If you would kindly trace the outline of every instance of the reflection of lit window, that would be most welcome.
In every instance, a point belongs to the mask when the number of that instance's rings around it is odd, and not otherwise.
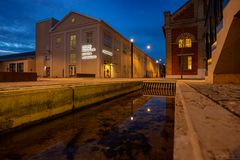
[[[71,50],[76,49],[76,35],[71,35],[70,38],[70,48]]]
[[[192,40],[189,38],[185,38],[187,39],[180,39],[178,42],[179,48],[191,48],[192,46]]]
[[[192,56],[188,56],[188,70],[192,70]]]

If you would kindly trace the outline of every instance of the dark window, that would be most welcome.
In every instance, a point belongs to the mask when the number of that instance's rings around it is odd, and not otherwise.
[[[16,63],[13,63],[9,64],[9,71],[12,72],[16,72]]]
[[[85,36],[86,43],[91,44],[93,43],[93,32],[87,32],[86,31]]]
[[[60,47],[61,45],[61,41],[62,43],[61,37],[56,37],[56,47]]]
[[[18,63],[17,66],[17,72],[24,72],[24,63]]]
[[[112,47],[112,37],[109,35],[105,33],[104,32],[103,41],[104,46],[111,49]]]

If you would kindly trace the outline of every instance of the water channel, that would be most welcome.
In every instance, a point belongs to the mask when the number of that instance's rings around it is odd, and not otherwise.
[[[71,160],[75,159],[84,160],[151,160],[171,160],[173,155],[173,139],[174,117],[174,97],[170,96],[143,95],[143,91],[138,91],[122,97],[103,103],[84,108],[78,111],[34,126],[25,128],[15,132],[0,136],[0,160],[20,160],[24,159],[35,160]]]

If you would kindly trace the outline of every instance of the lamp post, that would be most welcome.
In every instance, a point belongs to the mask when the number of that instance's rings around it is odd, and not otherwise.
[[[134,38],[130,39],[131,45],[131,78],[133,78],[133,48],[134,50],[133,45],[134,39],[132,39]]]

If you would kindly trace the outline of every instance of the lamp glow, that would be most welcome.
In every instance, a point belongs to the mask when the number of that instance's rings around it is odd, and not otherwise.
[[[147,45],[147,49],[151,49],[151,46],[149,45]]]
[[[130,42],[132,42],[133,44],[134,41],[133,37],[132,39],[131,37]]]

